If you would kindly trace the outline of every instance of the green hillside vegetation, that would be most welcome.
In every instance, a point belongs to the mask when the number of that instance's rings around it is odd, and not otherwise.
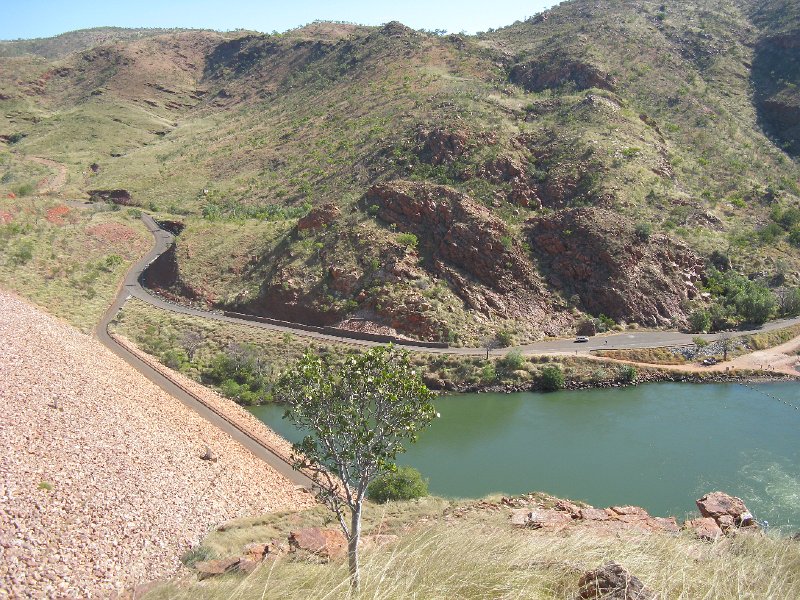
[[[65,194],[99,189],[127,189],[136,205],[186,223],[175,252],[180,280],[161,282],[165,292],[199,303],[315,324],[369,323],[380,330],[470,345],[505,330],[519,343],[571,331],[586,315],[654,327],[689,327],[690,313],[712,310],[715,300],[702,294],[712,256],[723,256],[732,269],[780,298],[798,285],[798,224],[779,218],[799,209],[797,62],[792,50],[800,35],[797,9],[779,1],[599,2],[572,0],[525,21],[473,37],[413,31],[395,22],[378,28],[320,22],[282,34],[195,31],[114,33],[116,44],[55,38],[37,56],[21,41],[0,60],[0,130],[14,154],[44,156],[66,163],[70,175]]]
[[[96,325],[116,294],[120,282],[129,266],[150,248],[151,237],[136,214],[104,207],[100,210],[71,208],[54,200],[24,197],[19,200],[0,198],[0,286],[16,291],[47,311],[64,319],[82,331],[88,332]]]

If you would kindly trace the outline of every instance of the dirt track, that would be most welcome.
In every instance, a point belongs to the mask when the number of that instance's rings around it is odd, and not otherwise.
[[[0,293],[0,449],[0,597],[82,597],[106,595],[122,586],[170,576],[179,566],[178,557],[190,545],[197,543],[213,525],[240,516],[279,509],[294,509],[313,504],[311,495],[303,492],[218,429],[88,337],[10,295]],[[200,459],[206,445],[219,457],[217,463]]]
[[[56,192],[62,189],[67,182],[68,174],[66,166],[58,162],[46,158],[31,156],[25,158],[32,162],[34,162],[55,170],[55,174],[45,178],[38,182],[37,187],[37,193],[42,195]]]

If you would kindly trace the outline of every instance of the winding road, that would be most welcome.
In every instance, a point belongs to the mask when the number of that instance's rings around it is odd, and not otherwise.
[[[379,345],[383,342],[362,340],[345,336],[320,333],[286,326],[241,319],[216,312],[197,309],[170,302],[148,292],[140,283],[141,275],[152,262],[171,247],[175,236],[159,227],[150,215],[144,214],[142,220],[154,237],[155,244],[151,251],[130,268],[118,296],[98,326],[98,331],[105,329],[128,298],[134,297],[158,308],[181,314],[282,332],[288,332],[294,335],[333,342],[367,346]],[[568,353],[588,354],[593,350],[644,348],[689,345],[697,335],[672,331],[648,331],[642,330],[596,336],[583,343],[577,343],[572,339],[552,338],[529,344],[513,347],[525,355]],[[432,348],[415,345],[413,341],[399,341],[395,342],[411,351],[460,355],[486,355],[486,349],[482,347],[464,347]],[[736,336],[771,331],[800,323],[800,317],[772,321],[757,329],[737,331]],[[713,341],[732,335],[730,333],[702,334],[704,340]],[[497,356],[505,355],[511,348],[491,349],[490,354]]]
[[[176,313],[282,332],[331,342],[373,346],[381,343],[308,331],[291,327],[251,321],[171,303],[148,292],[141,284],[141,276],[150,264],[174,244],[174,236],[159,227],[151,215],[143,214],[142,220],[155,239],[154,247],[128,270],[115,299],[96,327],[95,334],[100,342],[158,386],[186,404],[296,484],[311,489],[314,483],[309,477],[292,469],[287,458],[231,419],[216,410],[180,384],[154,368],[115,340],[108,332],[108,327],[129,298],[137,298],[155,307]],[[577,353],[585,356],[595,349],[645,348],[691,344],[694,335],[677,332],[637,331],[595,337],[584,343],[576,343],[570,339],[551,339],[516,347],[524,355]],[[486,355],[486,348],[430,348],[402,342],[403,347],[411,351],[460,355]],[[800,323],[800,317],[771,322],[756,330],[737,332],[738,335],[772,330]],[[702,337],[711,341],[730,334],[710,334]],[[504,348],[489,351],[495,356],[504,355],[510,349]]]

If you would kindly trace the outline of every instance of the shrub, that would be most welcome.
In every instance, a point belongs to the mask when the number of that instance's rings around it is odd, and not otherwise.
[[[542,388],[546,391],[556,391],[564,388],[565,382],[563,371],[559,365],[551,365],[544,368],[541,373],[541,382]]]
[[[418,239],[416,235],[412,233],[402,233],[397,236],[397,240],[399,244],[406,246],[408,248],[417,248],[418,244]]]
[[[635,382],[638,375],[638,371],[633,365],[628,365],[624,366],[620,369],[620,379],[624,382],[631,383]]]
[[[171,369],[178,371],[182,371],[188,364],[188,357],[184,349],[172,348],[161,354],[161,362]]]
[[[644,222],[638,223],[635,227],[635,233],[639,240],[644,242],[648,241],[652,233],[652,225],[649,223]]]
[[[367,497],[371,500],[382,504],[388,501],[400,501],[417,499],[428,495],[428,484],[417,469],[409,466],[400,466],[396,471],[383,473],[370,483],[367,489]]]
[[[13,189],[16,196],[22,197],[30,195],[34,190],[34,185],[30,183],[26,183],[18,186]]]
[[[512,345],[514,340],[513,333],[507,330],[499,330],[496,335],[496,339],[498,343],[501,347],[507,347]]]
[[[787,238],[789,243],[795,247],[800,248],[800,227],[794,227],[789,233]]]
[[[764,244],[769,244],[773,243],[781,237],[783,233],[783,228],[779,225],[775,223],[770,223],[760,230],[758,232],[758,239]]]
[[[505,356],[498,360],[498,366],[500,366],[504,372],[509,373],[523,368],[525,363],[525,359],[519,350],[512,350],[505,355]]]
[[[487,383],[494,382],[497,378],[496,370],[494,363],[490,362],[483,366],[480,373],[480,378],[481,382]]]
[[[702,348],[708,346],[709,342],[705,339],[699,336],[697,336],[692,338],[693,343],[699,348]],[[709,317],[709,322],[710,320],[710,315]]]
[[[689,319],[691,330],[698,333],[705,333],[711,328],[712,322],[711,316],[709,312],[705,310],[696,310],[690,314]]]

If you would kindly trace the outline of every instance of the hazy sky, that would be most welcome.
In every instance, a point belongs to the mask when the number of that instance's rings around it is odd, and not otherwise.
[[[465,31],[469,33],[504,26],[537,13],[554,4],[553,0],[495,0],[482,2],[475,0],[398,0],[391,2],[360,0],[214,0],[126,0],[0,0],[0,39],[47,37],[68,31],[99,26],[142,27],[183,27],[228,30],[242,28],[265,32],[282,31],[319,19],[345,21],[374,25],[396,20],[416,29],[445,29],[450,32]]]

